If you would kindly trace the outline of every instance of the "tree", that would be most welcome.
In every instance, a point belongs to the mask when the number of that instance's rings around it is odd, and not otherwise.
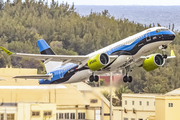
[[[105,98],[107,98],[110,102],[110,93],[106,91],[102,91],[101,93],[103,94]]]
[[[100,86],[104,85],[104,80],[102,79],[100,79]]]
[[[112,97],[112,105],[115,106],[120,106],[120,104],[118,103],[120,103],[118,99],[114,97]],[[110,93],[107,91],[101,91],[101,92],[104,96],[106,98],[110,101]]]
[[[132,90],[128,89],[128,86],[120,85],[116,88],[115,93],[116,97],[117,96],[120,101],[120,106],[122,106],[122,94],[125,93],[130,93],[131,91]]]

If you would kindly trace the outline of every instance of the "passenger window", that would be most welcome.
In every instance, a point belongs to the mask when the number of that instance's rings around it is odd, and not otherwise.
[[[168,31],[168,29],[163,28],[162,29],[158,29],[157,28],[156,33],[163,31]]]
[[[156,29],[156,33],[160,32],[159,28],[157,31]]]

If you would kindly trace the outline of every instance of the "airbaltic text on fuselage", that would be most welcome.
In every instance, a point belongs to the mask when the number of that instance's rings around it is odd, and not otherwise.
[[[93,60],[88,63],[91,64],[97,61],[96,60],[96,59]]]

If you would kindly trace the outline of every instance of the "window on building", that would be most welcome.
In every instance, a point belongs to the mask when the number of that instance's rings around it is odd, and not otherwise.
[[[142,101],[140,101],[139,104],[142,105]]]
[[[75,113],[70,113],[70,119],[75,119]]]
[[[134,101],[132,101],[132,105],[134,105]]]
[[[65,119],[69,119],[69,113],[65,113]]]
[[[173,107],[173,103],[169,103],[169,107]]]
[[[155,107],[155,103],[154,101],[154,105]]]
[[[125,102],[125,105],[127,105],[127,99]]]
[[[63,113],[59,113],[59,119],[63,119]]]
[[[131,120],[135,120],[135,118],[131,118]]]
[[[0,120],[4,120],[4,114],[0,114]]]
[[[149,106],[149,101],[147,101],[147,106]]]
[[[140,120],[144,120],[141,118],[137,119]]]
[[[44,116],[51,116],[52,115],[52,111],[44,111]]]
[[[78,113],[78,119],[85,119],[85,113]]]
[[[124,118],[124,120],[128,120],[128,118]]]
[[[58,113],[56,113],[56,120],[58,120]]]
[[[99,101],[96,99],[92,99],[91,98],[90,103],[97,103]]]
[[[40,111],[32,111],[32,116],[31,114],[32,117],[37,116],[35,117],[40,116]]]
[[[7,114],[7,120],[14,120],[14,114]]]

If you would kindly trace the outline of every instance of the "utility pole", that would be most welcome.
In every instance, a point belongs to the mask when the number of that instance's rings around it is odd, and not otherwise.
[[[110,120],[112,120],[112,72],[110,72]]]

